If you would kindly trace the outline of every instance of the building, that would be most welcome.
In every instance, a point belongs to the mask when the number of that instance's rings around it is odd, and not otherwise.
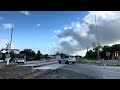
[[[13,51],[15,54],[19,54],[20,52],[20,50],[18,49],[12,49],[9,51]]]
[[[0,50],[0,60],[5,60],[7,51],[4,47],[3,49]],[[10,53],[11,52],[13,51],[18,57],[22,57],[22,58],[26,56],[24,55],[20,55],[19,52],[20,54],[20,50],[18,49],[10,49]]]
[[[20,50],[18,49],[10,49],[10,52],[12,52],[12,50],[15,54],[19,54],[20,52]],[[7,51],[8,50],[4,48],[2,49],[1,50],[2,53],[6,53]]]

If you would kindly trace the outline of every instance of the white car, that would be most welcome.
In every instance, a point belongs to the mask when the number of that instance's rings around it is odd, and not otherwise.
[[[3,60],[0,60],[0,63],[3,63]]]
[[[61,57],[62,56],[57,56],[56,58],[60,64],[62,63],[69,64],[71,61],[73,64],[77,61],[76,60],[75,56],[68,55]]]
[[[17,59],[14,61],[18,64],[24,64],[25,60],[23,59]]]

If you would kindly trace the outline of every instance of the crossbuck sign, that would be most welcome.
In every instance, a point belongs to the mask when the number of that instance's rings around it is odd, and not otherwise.
[[[110,52],[106,52],[106,55],[108,58],[109,61],[109,57],[111,53]]]
[[[110,56],[111,53],[110,52],[106,52],[106,56]]]

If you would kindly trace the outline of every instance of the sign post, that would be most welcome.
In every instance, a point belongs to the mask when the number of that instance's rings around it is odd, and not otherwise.
[[[119,55],[117,51],[116,50],[115,55],[115,56],[117,60]]]
[[[108,58],[109,61],[109,57],[111,53],[110,52],[106,52],[106,55]]]
[[[6,55],[6,59],[4,60],[8,63],[6,64],[9,65],[9,60],[11,59],[10,54],[10,44],[8,43],[9,44],[5,44],[7,45],[6,49],[7,49]]]

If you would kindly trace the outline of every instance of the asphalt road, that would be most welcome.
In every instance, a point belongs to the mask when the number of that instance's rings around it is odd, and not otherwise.
[[[46,65],[58,63],[58,61],[53,61],[49,62],[43,61],[41,62],[39,62],[35,63],[37,62],[32,63],[34,62],[30,63],[26,63],[23,65],[18,65],[21,66],[26,66],[37,67]]]
[[[120,67],[114,66],[102,66],[94,65],[82,64],[78,63],[72,64],[60,64],[56,61],[53,61],[49,62],[45,62],[33,63],[29,64],[31,63],[28,64],[28,63],[24,65],[20,65],[23,66],[37,66],[32,68],[35,69],[60,69],[64,71],[64,70],[68,70],[79,74],[83,76],[86,76],[92,79],[120,79]]]
[[[109,66],[104,66],[90,65],[75,63],[77,64],[72,65],[74,64],[70,64],[63,67],[61,67],[61,69],[68,70],[78,73],[82,75],[84,75],[92,78],[93,79],[120,79],[120,67],[113,66],[115,67]]]

